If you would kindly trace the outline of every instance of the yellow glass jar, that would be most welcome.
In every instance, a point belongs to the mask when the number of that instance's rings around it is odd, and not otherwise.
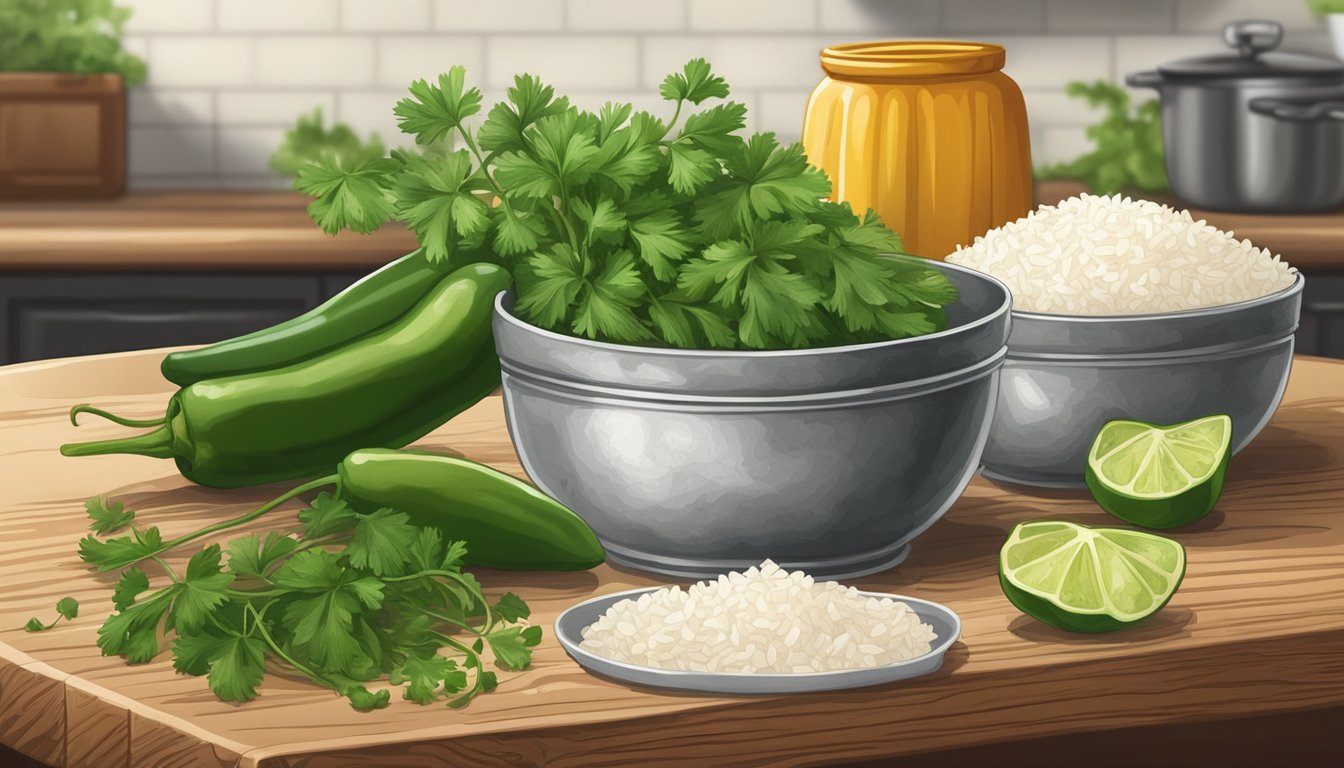
[[[849,44],[823,49],[820,64],[826,75],[811,94],[805,115],[803,141],[809,160],[826,171],[833,185],[832,199],[850,202],[858,214],[869,207],[877,211],[886,224],[902,236],[907,252],[938,260],[993,228],[1027,214],[1032,205],[1032,181],[1028,124],[1023,96],[1015,82],[1001,71],[1006,58],[1003,47],[991,44],[947,41],[904,41]]]

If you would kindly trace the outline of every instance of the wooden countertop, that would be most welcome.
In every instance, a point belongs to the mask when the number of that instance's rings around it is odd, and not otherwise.
[[[116,200],[67,202],[0,202],[0,270],[278,270],[346,269],[357,271],[379,266],[417,247],[414,235],[397,223],[367,235],[344,232],[334,237],[320,231],[306,213],[307,198],[297,193],[162,192],[130,194]]]
[[[321,232],[306,215],[307,197],[294,193],[163,192],[135,193],[113,201],[0,203],[0,270],[241,270],[365,269],[375,267],[417,247],[414,236],[396,223],[367,236],[345,232],[333,238]],[[1191,211],[1196,216],[1273,251],[1304,271],[1344,271],[1344,211],[1315,215],[1250,215]],[[1086,189],[1078,182],[1046,181],[1037,183],[1037,202],[1053,203]]]
[[[1299,215],[1226,213],[1191,209],[1192,216],[1253,243],[1283,257],[1288,263],[1306,272],[1344,271],[1344,209],[1324,213]],[[1053,204],[1088,190],[1083,183],[1071,181],[1037,181],[1035,187],[1036,204]],[[1155,200],[1180,208],[1185,207],[1169,196],[1154,196]]]
[[[170,389],[156,372],[162,350],[30,363],[0,370],[0,650],[0,742],[57,766],[155,766],[551,765],[555,766],[810,765],[892,756],[1037,736],[1323,708],[1344,703],[1344,513],[1344,363],[1298,357],[1283,405],[1260,437],[1232,462],[1225,498],[1208,518],[1176,535],[1188,549],[1188,574],[1170,605],[1142,626],[1116,634],[1083,637],[1052,629],[1018,613],[1002,595],[996,579],[995,553],[1012,525],[1027,518],[1060,517],[1095,525],[1115,522],[1077,493],[1020,496],[977,479],[945,517],[919,538],[904,565],[855,584],[940,601],[960,613],[965,629],[942,670],[925,678],[869,689],[813,695],[733,698],[657,693],[586,675],[557,645],[550,627],[559,610],[589,596],[652,584],[650,579],[604,566],[583,574],[481,574],[488,593],[510,589],[525,597],[546,634],[531,670],[500,674],[500,688],[461,711],[394,700],[387,709],[361,715],[327,692],[297,679],[269,674],[256,701],[237,706],[217,701],[203,679],[175,675],[167,655],[136,668],[98,654],[95,631],[110,610],[111,575],[95,576],[75,556],[86,522],[81,502],[100,493],[122,501],[170,536],[238,513],[275,494],[276,487],[227,492],[190,486],[164,461],[125,455],[70,460],[57,454],[57,444],[125,431],[93,420],[76,430],[65,418],[70,404],[89,401],[132,417],[160,413]],[[421,443],[455,450],[518,475],[523,474],[506,435],[500,398],[491,396]],[[79,619],[41,634],[21,630],[29,615],[50,616],[55,601],[68,593],[82,601]]]

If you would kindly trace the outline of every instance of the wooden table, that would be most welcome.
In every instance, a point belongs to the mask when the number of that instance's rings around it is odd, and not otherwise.
[[[1259,439],[1233,461],[1225,497],[1211,516],[1176,535],[1188,548],[1188,575],[1170,605],[1142,626],[1113,635],[1079,636],[1056,631],[1018,613],[1002,596],[995,575],[995,552],[1014,522],[1059,516],[1091,525],[1113,522],[1077,493],[1024,497],[976,480],[944,519],[919,538],[903,566],[857,584],[944,602],[962,615],[965,630],[940,673],[906,683],[821,695],[739,698],[660,694],[589,676],[566,657],[548,631],[558,610],[586,597],[654,583],[649,579],[604,566],[580,575],[481,573],[487,591],[511,589],[526,597],[547,634],[528,672],[501,674],[500,688],[461,711],[394,700],[388,709],[361,715],[327,692],[282,674],[269,674],[258,699],[242,706],[218,702],[201,679],[174,675],[167,657],[137,668],[98,654],[95,631],[110,609],[110,577],[91,574],[74,555],[85,525],[82,501],[99,493],[123,501],[169,536],[236,514],[275,494],[277,487],[228,492],[190,486],[166,462],[129,455],[67,460],[55,451],[60,442],[125,432],[114,425],[69,426],[68,406],[87,400],[134,417],[159,412],[169,389],[156,373],[159,351],[30,363],[0,370],[0,723],[0,742],[55,766],[155,766],[554,765],[558,766],[809,765],[862,760],[1044,736],[1339,707],[1344,695],[1344,363],[1298,358],[1284,404]],[[492,396],[424,441],[522,474],[504,431],[500,399]],[[54,602],[67,593],[82,601],[79,619],[38,635],[20,629],[30,615],[51,616]],[[1221,740],[1212,737],[1187,764],[1214,754]],[[1286,750],[1296,745],[1290,730],[1278,734]]]

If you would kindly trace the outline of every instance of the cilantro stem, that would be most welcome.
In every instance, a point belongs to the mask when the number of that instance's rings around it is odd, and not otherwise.
[[[661,138],[666,138],[670,133],[678,120],[684,104],[685,99],[678,99],[675,108],[674,113],[667,125],[664,133]]]
[[[157,554],[155,554],[150,556],[165,572],[173,583],[177,583],[179,579],[174,571],[165,560]]]
[[[470,132],[464,127],[459,124],[457,128],[468,149],[477,161],[480,170],[483,176],[489,183],[495,194],[501,199],[505,198],[505,193],[490,173],[488,164],[478,148]]]
[[[100,566],[99,571],[111,570],[116,567],[130,566],[189,542],[214,533],[242,525],[257,519],[297,496],[327,485],[339,484],[338,475],[329,475],[301,485],[246,514],[208,526],[165,543],[148,554],[127,563],[119,563],[114,566]]]
[[[245,609],[254,615],[255,619],[254,624],[269,647],[276,655],[313,681],[342,695],[345,695],[337,684],[286,654],[271,636],[266,628],[261,616],[252,605],[248,604]]]

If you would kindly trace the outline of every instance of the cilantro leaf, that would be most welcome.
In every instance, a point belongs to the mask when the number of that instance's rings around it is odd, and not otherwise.
[[[264,541],[255,532],[228,542],[228,569],[237,576],[247,578],[266,579],[272,566],[295,551],[300,544],[297,540],[274,531],[268,533]]]
[[[606,338],[618,341],[639,341],[652,337],[632,310],[647,289],[635,267],[633,256],[627,251],[621,251],[608,258],[601,273],[587,283],[579,298],[572,326],[575,332],[593,338]]]
[[[641,261],[648,265],[659,280],[674,280],[677,273],[673,262],[682,260],[692,249],[686,241],[687,234],[674,212],[665,210],[660,212],[634,219],[629,222],[629,231]]]
[[[119,611],[124,610],[132,604],[138,596],[149,588],[149,581],[147,575],[141,570],[137,568],[131,568],[123,573],[118,581],[114,591],[113,600],[114,607]]]
[[[106,656],[124,655],[131,664],[150,662],[158,653],[158,629],[170,607],[172,599],[180,588],[175,584],[159,592],[144,601],[135,603],[108,617],[98,631],[98,646]]]
[[[554,326],[567,317],[584,284],[584,277],[578,270],[578,256],[568,244],[558,243],[547,251],[534,254],[528,261],[531,278],[520,278],[520,285],[525,285],[527,289],[520,293],[517,309],[526,315],[536,319],[545,326]]]
[[[328,234],[335,234],[343,229],[364,233],[372,232],[393,218],[395,211],[388,190],[390,179],[399,169],[399,163],[385,158],[356,160],[334,155],[323,157],[320,161],[306,164],[300,169],[296,185],[299,190],[316,198],[307,208],[310,217]]]
[[[476,88],[465,89],[465,69],[460,66],[455,66],[438,78],[437,84],[431,84],[424,80],[415,80],[409,88],[413,98],[402,99],[393,109],[403,132],[415,135],[418,144],[430,144],[443,138],[452,130],[463,128],[463,120],[481,111],[482,93]]]
[[[203,625],[214,610],[228,598],[227,590],[235,578],[233,574],[221,571],[221,549],[217,543],[203,549],[189,560],[184,577],[177,585],[178,591],[170,617],[175,626],[188,630],[196,629]]]
[[[27,632],[40,632],[53,628],[61,619],[72,620],[78,616],[79,604],[77,600],[69,596],[59,599],[55,606],[59,617],[46,624],[36,617],[29,618],[24,627]]]
[[[135,516],[135,512],[125,508],[121,502],[107,501],[101,497],[95,497],[86,501],[85,506],[89,518],[91,522],[89,527],[93,533],[102,535],[114,532],[130,524]]]
[[[344,551],[354,566],[371,570],[375,575],[384,576],[401,574],[408,559],[408,551],[418,536],[417,529],[409,523],[409,515],[387,508],[382,508],[369,515],[362,516],[354,528],[353,538]]]
[[[512,626],[489,633],[485,638],[495,658],[497,666],[504,669],[517,671],[527,668],[531,660],[531,648],[539,644],[542,636],[542,629],[538,626],[523,628]]]
[[[303,525],[303,536],[307,539],[315,539],[352,530],[359,518],[349,504],[337,496],[324,492],[318,495],[307,508],[298,513],[298,517]]]
[[[541,118],[561,113],[570,108],[567,98],[554,99],[554,90],[534,76],[523,74],[514,77],[514,86],[507,90],[507,102],[500,102],[491,109],[478,134],[481,147],[487,151],[498,153],[525,149],[524,130]]]
[[[526,603],[516,595],[510,592],[504,594],[494,605],[493,609],[504,621],[515,622],[530,617],[530,609]]]
[[[474,195],[469,181],[473,174],[471,157],[465,149],[429,159],[421,157],[408,157],[404,170],[393,184],[393,192],[397,200],[397,217],[415,232],[430,262],[444,261],[454,255],[459,240],[468,239],[484,234],[490,220],[486,204]]]
[[[438,529],[429,527],[419,527],[414,541],[409,548],[407,554],[410,567],[416,571],[433,570],[440,568],[443,549],[442,536]]]
[[[211,658],[219,654],[223,649],[227,639],[208,632],[182,634],[180,631],[172,646],[173,666],[178,673],[193,676],[203,676],[209,671]]]
[[[512,256],[537,250],[542,239],[547,235],[546,226],[539,214],[528,210],[521,210],[509,201],[502,201],[489,212],[496,228],[493,244],[495,250],[502,256]]]
[[[467,547],[466,542],[460,541],[450,541],[447,545],[444,556],[440,565],[440,569],[445,570],[456,570],[460,568],[464,562],[467,554]]]
[[[221,641],[216,649],[211,653],[207,678],[209,686],[221,700],[231,702],[245,702],[256,697],[258,687],[264,676],[265,644],[259,638],[231,635]]]
[[[300,552],[286,560],[272,575],[272,583],[283,589],[305,592],[329,590],[339,586],[343,572],[338,555],[319,549],[313,549]]]
[[[668,75],[660,86],[660,94],[664,99],[689,101],[697,105],[709,98],[726,98],[730,92],[723,78],[713,75],[709,64],[702,57],[690,61],[685,65],[682,72]]]
[[[732,134],[745,126],[746,106],[735,102],[729,102],[688,116],[677,140],[678,144],[690,142],[721,156],[731,157],[731,153],[741,144],[741,140]]]
[[[364,712],[385,708],[389,704],[390,696],[388,690],[381,690],[375,693],[371,692],[364,686],[356,685],[346,689],[343,693],[350,702],[353,709]]]
[[[79,541],[79,555],[83,561],[101,571],[107,571],[126,566],[156,554],[162,547],[163,542],[157,526],[141,531],[133,527],[130,535],[100,540],[89,534]]]
[[[404,664],[389,675],[389,680],[394,686],[405,682],[409,684],[403,689],[403,698],[423,705],[436,701],[442,693],[454,693],[466,687],[466,672],[458,669],[456,662],[436,654],[427,656],[411,655],[406,660]]]
[[[594,206],[581,199],[574,202],[573,207],[575,214],[585,226],[585,242],[590,245],[596,238],[609,239],[611,235],[620,235],[625,231],[627,224],[624,213],[618,210],[614,201],[607,197],[601,197]]]
[[[693,194],[710,182],[720,171],[719,164],[709,152],[684,144],[673,144],[669,149],[669,170],[668,179],[673,188],[680,194],[689,195]]]

